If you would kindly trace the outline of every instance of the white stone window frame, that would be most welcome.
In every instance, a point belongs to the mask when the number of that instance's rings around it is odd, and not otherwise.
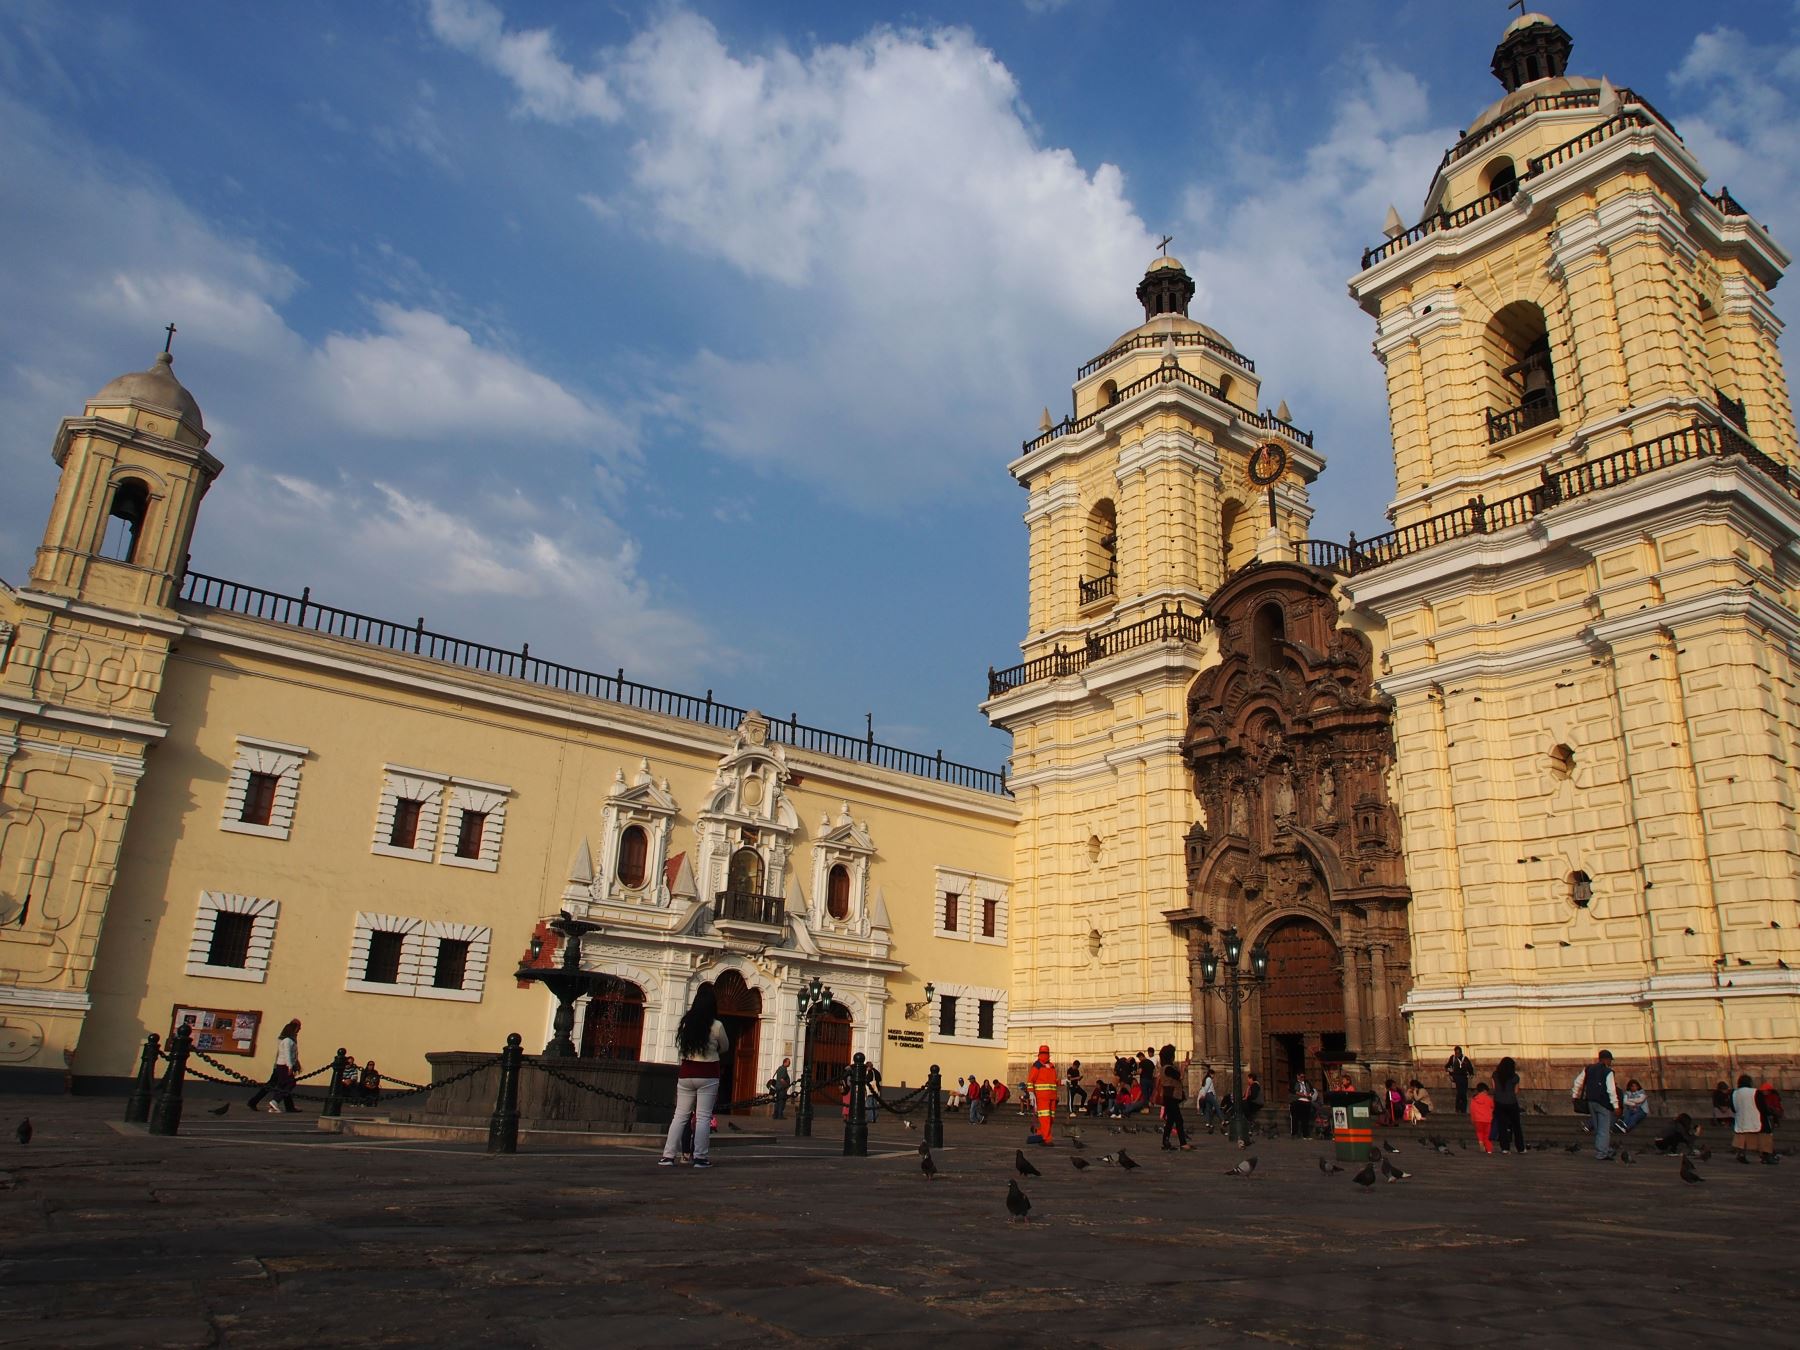
[[[424,998],[474,1003],[482,1000],[492,936],[491,927],[441,921],[428,921],[424,926],[420,963],[416,985],[416,996]],[[458,989],[440,988],[434,982],[440,944],[446,940],[459,940],[469,943],[462,984]]]
[[[670,792],[667,776],[657,781],[646,758],[641,761],[631,784],[626,782],[623,768],[616,769],[613,786],[603,808],[600,853],[594,864],[593,898],[614,903],[668,907],[672,901],[666,872],[674,822],[680,811]],[[618,875],[619,851],[625,831],[636,825],[647,835],[644,878],[638,886],[627,885]]]
[[[934,881],[933,933],[938,938],[997,946],[1007,945],[1009,929],[1009,887],[1003,879],[989,875],[939,867],[936,871]],[[988,898],[996,901],[995,932],[992,937],[981,933],[984,903]],[[953,931],[945,927],[947,894],[959,895],[957,928]]]
[[[384,777],[377,812],[371,850],[373,854],[430,863],[435,857],[445,789],[450,781],[449,775],[387,763],[383,767]],[[413,848],[396,847],[389,842],[398,805],[402,799],[419,800],[422,805]]]
[[[813,863],[811,919],[815,931],[867,936],[870,926],[868,888],[872,859],[876,851],[866,825],[853,820],[847,803],[843,803],[837,826],[832,826],[827,818],[821,818],[818,839],[813,848]],[[848,914],[842,919],[833,918],[829,912],[830,872],[838,864],[845,867],[850,878]]]
[[[190,976],[261,983],[266,980],[280,908],[278,900],[216,891],[203,891],[199,899],[185,972]],[[211,965],[207,960],[213,940],[217,918],[220,913],[247,914],[252,917],[252,930],[246,954],[246,964],[243,968]]]
[[[346,991],[402,997],[414,997],[420,979],[426,942],[426,922],[422,919],[360,911],[356,915],[345,986]],[[373,934],[378,931],[402,933],[404,939],[395,983],[391,984],[369,981],[364,978]]]
[[[448,799],[437,861],[446,865],[489,872],[497,871],[504,829],[507,799],[512,791],[509,787],[452,776],[448,781],[446,795]],[[486,814],[480,851],[478,858],[462,858],[456,853],[463,817],[468,811]],[[424,815],[421,811],[421,833],[424,825]]]
[[[296,807],[302,761],[311,754],[309,748],[240,734],[236,739],[237,753],[228,781],[220,825],[222,829],[230,832],[284,840],[289,839]],[[277,782],[268,825],[241,820],[252,772],[276,776]]]
[[[1006,1046],[1008,1030],[1008,993],[1004,989],[940,982],[934,985],[934,992],[938,998],[948,996],[957,998],[956,1035],[946,1035],[941,1032],[935,1011],[929,1022],[929,1039],[934,1043],[989,1048]],[[980,1005],[984,1001],[994,1003],[993,1036],[986,1038],[978,1037]]]

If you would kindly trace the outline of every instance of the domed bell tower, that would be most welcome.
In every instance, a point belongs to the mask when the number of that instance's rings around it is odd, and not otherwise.
[[[167,731],[156,710],[171,642],[180,633],[173,610],[201,499],[222,466],[211,453],[199,405],[175,377],[167,349],[149,367],[111,381],[59,428],[51,453],[62,473],[27,587],[0,595],[5,640],[0,645],[0,955],[0,1080],[60,1090],[66,1065],[79,1039],[88,1002],[87,988],[124,832],[148,753]]]

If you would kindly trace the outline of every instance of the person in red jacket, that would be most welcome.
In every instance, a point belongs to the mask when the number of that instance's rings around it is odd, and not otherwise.
[[[1476,1085],[1473,1096],[1468,1099],[1468,1111],[1478,1142],[1484,1153],[1492,1154],[1491,1132],[1495,1115],[1496,1103],[1484,1081]]]
[[[1040,1044],[1036,1059],[1027,1074],[1027,1085],[1035,1101],[1036,1126],[1031,1139],[1042,1146],[1052,1146],[1053,1123],[1059,1087],[1059,1074],[1050,1061],[1050,1047]]]

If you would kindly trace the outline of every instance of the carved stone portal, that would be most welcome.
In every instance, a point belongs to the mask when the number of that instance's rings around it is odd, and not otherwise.
[[[1410,1055],[1399,1009],[1409,983],[1408,901],[1398,819],[1387,792],[1394,752],[1390,702],[1374,690],[1370,645],[1361,634],[1341,627],[1329,576],[1294,563],[1248,566],[1228,579],[1207,606],[1220,636],[1221,661],[1200,676],[1190,691],[1184,753],[1202,809],[1187,838],[1188,907],[1167,916],[1189,942],[1192,978],[1199,982],[1199,950],[1227,925],[1270,951],[1269,982],[1243,1012],[1246,1067],[1259,1072],[1271,1097],[1285,1098],[1298,1071],[1314,1083],[1347,1070],[1362,1084],[1408,1066]],[[1229,1042],[1224,1008],[1195,986],[1195,1058],[1228,1069]]]

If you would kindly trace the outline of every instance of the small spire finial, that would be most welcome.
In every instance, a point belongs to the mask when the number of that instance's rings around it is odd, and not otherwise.
[[[167,335],[165,341],[164,354],[170,353],[173,337],[178,332],[177,328],[172,322],[165,326],[165,331]]]
[[[1522,18],[1525,12],[1525,0],[1509,0],[1508,9],[1517,9]]]
[[[1168,257],[1168,247],[1172,242],[1172,236],[1167,235],[1161,237],[1158,245],[1163,257]]]

